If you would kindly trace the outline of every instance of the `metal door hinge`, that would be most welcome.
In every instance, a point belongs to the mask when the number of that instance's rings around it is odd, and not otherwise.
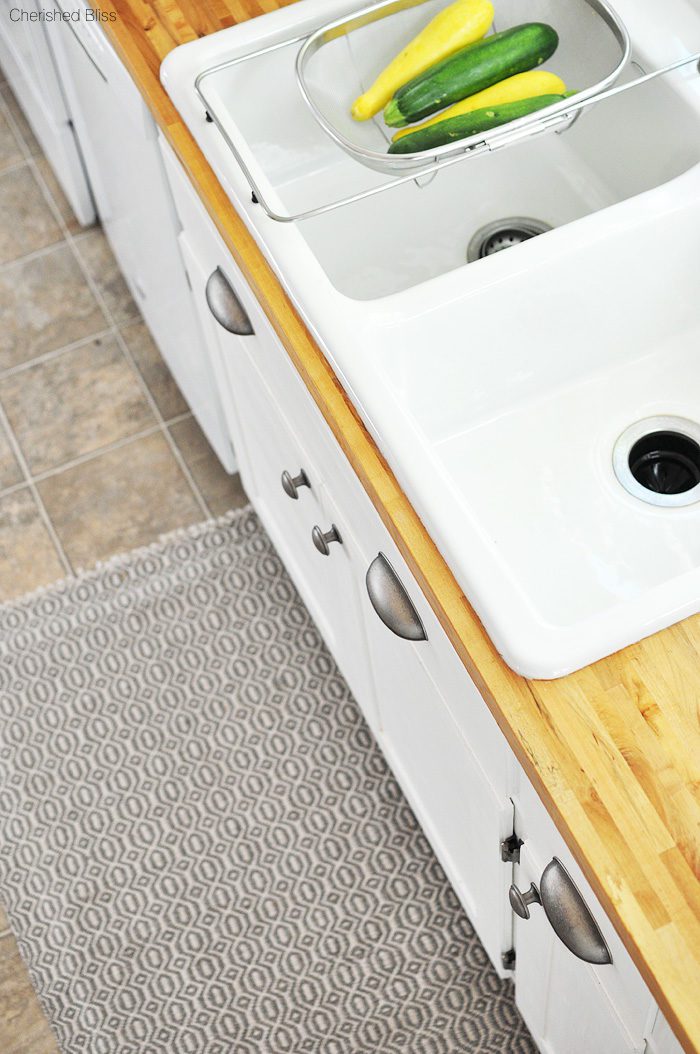
[[[503,969],[508,970],[514,970],[516,961],[516,953],[514,948],[511,948],[501,954],[501,961]]]
[[[501,851],[501,860],[505,863],[520,863],[520,848],[524,842],[514,833],[507,838],[501,841],[500,845]]]

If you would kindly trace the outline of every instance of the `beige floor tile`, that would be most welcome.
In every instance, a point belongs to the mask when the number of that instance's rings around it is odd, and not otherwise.
[[[75,241],[75,245],[105,301],[107,307],[115,323],[119,324],[131,320],[140,319],[140,312],[129,291],[102,229],[96,228]]]
[[[136,376],[114,337],[94,341],[0,380],[0,399],[32,474],[36,475],[155,425],[155,418],[142,392]]]
[[[55,176],[51,167],[45,157],[39,157],[35,159],[35,163],[60,214],[70,234],[78,234],[84,230],[75,216],[69,202]]]
[[[167,420],[187,412],[189,408],[149,332],[145,324],[139,321],[122,327],[121,333],[164,419]]]
[[[4,490],[18,483],[22,480],[22,472],[18,464],[3,427],[0,424],[0,491]]]
[[[83,568],[114,554],[155,541],[160,534],[202,520],[201,511],[164,437],[157,433],[101,455],[89,461],[44,480],[38,487],[54,526],[74,567]]]
[[[19,163],[23,161],[23,153],[20,144],[4,114],[0,110],[0,170]]]
[[[23,489],[0,498],[0,601],[11,599],[63,577],[65,572],[31,493],[28,489]]]
[[[25,362],[43,353],[59,348],[107,328],[107,321],[95,300],[68,246],[63,245],[40,256],[8,266],[0,272],[0,370]]]
[[[5,910],[2,904],[0,902],[0,937],[4,936],[10,929],[9,921]]]
[[[0,1048],[4,1054],[58,1054],[58,1049],[54,1042],[13,936],[8,934],[0,939]]]
[[[32,130],[9,85],[6,84],[0,88],[0,93],[8,107],[25,145],[32,155],[39,155],[42,153],[41,148]]]
[[[248,498],[243,489],[239,474],[229,475],[224,469],[195,419],[191,417],[170,426],[170,431],[200,491],[212,514],[216,516],[234,508],[240,508],[248,503]]]
[[[62,239],[62,233],[29,166],[25,165],[0,174],[0,265],[54,244]]]
[[[38,1013],[41,1018],[41,1023],[22,1040],[19,1045],[7,1051],[3,1051],[3,1054],[61,1054],[56,1041],[53,1036],[47,1023],[44,1018],[39,1006]]]

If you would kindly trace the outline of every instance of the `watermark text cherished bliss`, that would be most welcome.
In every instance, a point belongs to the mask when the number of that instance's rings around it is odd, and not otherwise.
[[[43,23],[78,22],[83,21],[96,23],[116,22],[117,14],[113,11],[104,11],[97,7],[82,6],[72,10],[49,9],[44,10],[33,8],[25,8],[17,6],[10,8],[10,18],[12,22]]]

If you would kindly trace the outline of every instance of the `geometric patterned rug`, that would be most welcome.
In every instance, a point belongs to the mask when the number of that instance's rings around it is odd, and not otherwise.
[[[254,513],[246,509],[177,534],[0,609],[0,894],[44,1009],[64,1054],[463,1054],[533,1054],[535,1049],[513,1002],[512,985],[498,979],[296,591]]]

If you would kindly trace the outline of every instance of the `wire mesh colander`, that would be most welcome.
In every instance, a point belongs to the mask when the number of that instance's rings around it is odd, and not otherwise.
[[[401,172],[422,167],[431,159],[437,160],[468,151],[478,144],[492,149],[502,141],[528,136],[569,120],[570,103],[566,100],[479,135],[417,153],[391,155],[386,152],[394,129],[385,127],[381,114],[369,121],[355,122],[350,115],[351,102],[368,88],[379,73],[404,46],[446,5],[449,0],[382,0],[352,16],[336,20],[317,30],[305,41],[297,56],[296,71],[301,94],[326,134],[358,161],[380,172]],[[594,97],[615,83],[627,61],[630,47],[627,31],[605,0],[496,0],[496,18],[491,32],[499,32],[526,22],[543,22],[552,26],[559,35],[559,47],[545,66],[560,76],[571,90],[577,90],[577,102]]]

